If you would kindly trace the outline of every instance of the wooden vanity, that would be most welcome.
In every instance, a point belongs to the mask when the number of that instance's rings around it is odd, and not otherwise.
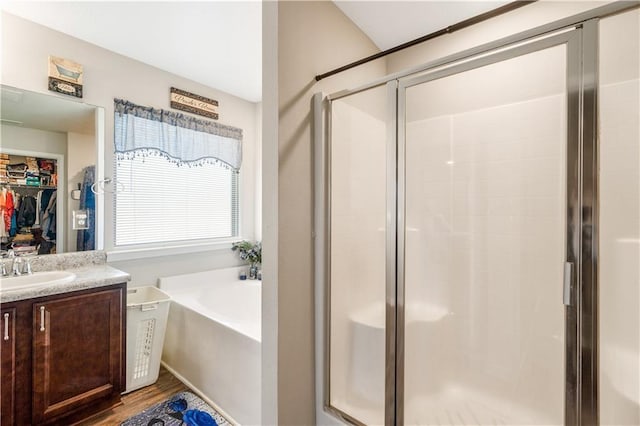
[[[121,393],[125,390],[126,304],[126,278],[114,284],[115,276],[98,283],[82,284],[82,272],[67,292],[62,288],[49,292],[56,293],[3,302],[1,306],[1,388],[0,422],[3,426],[51,424],[69,425],[119,404]],[[90,286],[84,289],[74,289],[78,287]]]

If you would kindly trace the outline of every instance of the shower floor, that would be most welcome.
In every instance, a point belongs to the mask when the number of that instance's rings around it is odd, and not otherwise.
[[[460,426],[483,425],[551,425],[562,424],[562,419],[554,422],[549,416],[507,399],[496,397],[491,394],[468,388],[451,386],[438,393],[414,397],[407,400],[404,413],[404,424],[408,426]],[[358,404],[339,403],[335,401],[333,405],[368,425],[375,425],[382,424],[383,416],[381,406],[375,407]]]

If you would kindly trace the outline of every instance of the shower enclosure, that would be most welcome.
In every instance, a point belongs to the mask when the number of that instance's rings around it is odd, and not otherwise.
[[[317,277],[319,365],[324,410],[350,423],[377,425],[551,425],[636,424],[640,421],[638,303],[640,280],[640,201],[639,12],[630,5],[616,4],[453,55],[408,72],[349,91],[316,98],[316,131],[317,231]]]

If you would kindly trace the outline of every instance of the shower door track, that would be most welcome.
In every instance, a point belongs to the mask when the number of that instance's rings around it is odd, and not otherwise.
[[[363,425],[361,421],[331,405],[330,400],[330,255],[330,191],[331,101],[370,89],[386,85],[389,104],[387,158],[388,166],[395,168],[396,181],[387,180],[388,199],[387,203],[386,336],[385,425],[403,425],[404,287],[404,183],[402,126],[397,123],[404,114],[398,99],[400,89],[418,81],[428,81],[565,43],[567,48],[567,217],[566,262],[574,265],[570,286],[570,299],[565,309],[565,425],[599,425],[598,404],[598,354],[597,245],[598,241],[597,214],[597,151],[598,19],[639,7],[640,1],[614,3],[436,60],[416,68],[391,75],[352,90],[338,92],[325,97],[320,92],[314,96],[315,215],[316,346],[318,351],[316,360],[318,408],[350,424]]]

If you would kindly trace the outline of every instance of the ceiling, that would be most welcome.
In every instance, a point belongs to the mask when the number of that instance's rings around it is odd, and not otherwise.
[[[49,131],[66,133],[70,132],[94,135],[95,107],[82,103],[55,96],[27,91],[5,86],[1,86],[1,102],[2,108],[1,115],[2,125],[12,125]]]
[[[262,60],[261,29],[261,1],[156,1],[119,2],[111,1],[25,1],[3,0],[2,7],[6,11],[137,60],[253,102],[259,102],[262,96],[261,77]],[[402,1],[334,0],[335,4],[382,50],[406,42],[508,3],[504,1],[467,0],[459,1]]]
[[[334,2],[382,51],[436,31],[443,29],[451,25],[509,3],[510,1],[461,0],[437,1],[426,0],[420,1],[381,1],[359,0],[334,0]]]

